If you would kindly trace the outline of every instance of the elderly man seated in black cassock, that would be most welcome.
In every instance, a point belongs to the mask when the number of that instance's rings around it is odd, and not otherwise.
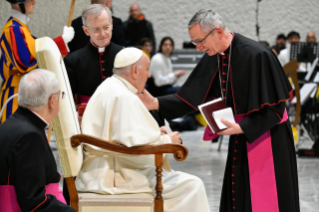
[[[59,108],[59,104],[60,86],[55,74],[46,70],[36,69],[22,77],[19,87],[18,96],[18,102],[19,106],[16,112],[0,126],[0,211],[13,212],[27,211],[64,212],[72,212],[76,210],[66,205],[59,186],[60,175],[57,170],[57,166],[45,133],[45,128],[53,119],[58,114]]]

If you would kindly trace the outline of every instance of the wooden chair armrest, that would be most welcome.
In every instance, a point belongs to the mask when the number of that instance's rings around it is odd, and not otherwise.
[[[187,157],[188,153],[188,149],[183,145],[179,144],[164,144],[152,146],[131,147],[127,147],[123,145],[116,144],[99,138],[83,134],[79,134],[71,137],[71,143],[72,147],[77,147],[82,143],[90,144],[98,147],[112,151],[127,154],[136,155],[157,154],[172,153],[174,154],[174,158],[178,161],[184,161]]]

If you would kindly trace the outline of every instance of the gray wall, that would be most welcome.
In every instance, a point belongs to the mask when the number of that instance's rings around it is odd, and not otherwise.
[[[257,40],[256,31],[256,8],[257,0],[226,0],[222,1],[212,0],[199,0],[195,1],[187,0],[163,0],[159,1],[151,0],[113,0],[113,8],[114,16],[121,18],[124,22],[128,17],[129,6],[133,3],[139,4],[146,18],[152,22],[158,44],[162,37],[169,35],[172,36],[176,43],[176,48],[181,48],[183,41],[189,40],[187,29],[187,23],[197,10],[204,8],[212,9],[219,13],[223,18],[228,28],[233,31],[240,33],[250,38]],[[274,45],[276,35],[282,32],[286,34],[293,29],[301,33],[301,40],[305,40],[306,32],[313,29],[319,38],[319,17],[318,12],[319,4],[319,0],[262,0],[259,5],[260,40],[265,40]],[[30,16],[31,20],[29,26],[34,36],[39,37],[46,36],[55,37],[61,35],[63,26],[67,23],[68,16],[71,0],[37,0],[35,13]],[[10,14],[10,5],[4,0],[0,0],[0,27],[2,28]],[[74,17],[78,17],[84,7],[91,2],[88,0],[77,0],[76,3]]]

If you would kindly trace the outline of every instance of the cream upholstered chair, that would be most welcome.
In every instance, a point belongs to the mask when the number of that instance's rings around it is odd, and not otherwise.
[[[61,88],[60,105],[60,110],[58,115],[53,121],[53,127],[64,174],[70,195],[71,205],[76,211],[85,212],[100,212],[104,211],[121,212],[150,212],[154,210],[156,212],[163,212],[163,200],[161,195],[163,189],[161,176],[162,178],[163,153],[173,153],[176,160],[182,161],[186,159],[188,151],[183,145],[171,144],[167,144],[155,146],[138,147],[128,148],[124,146],[115,144],[104,140],[81,134],[74,103],[72,93],[62,57],[55,43],[48,37],[36,39],[35,45],[37,61],[40,68],[54,72],[59,80]],[[86,143],[90,144],[113,151],[128,154],[134,154],[138,155],[145,154],[155,154],[156,175],[157,180],[155,201],[152,195],[143,193],[135,194],[111,195],[104,195],[92,193],[78,193],[75,186],[75,178],[79,172],[83,162],[82,147],[81,143]]]

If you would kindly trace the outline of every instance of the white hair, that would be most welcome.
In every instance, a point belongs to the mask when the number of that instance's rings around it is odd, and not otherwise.
[[[201,9],[192,17],[188,24],[188,28],[190,28],[196,24],[199,23],[201,27],[201,28],[204,32],[208,32],[212,30],[214,28],[219,27],[223,29],[226,29],[226,27],[220,15],[217,13],[211,10],[203,9]]]
[[[96,17],[100,16],[103,10],[107,10],[106,11],[108,14],[111,21],[112,19],[112,14],[109,8],[103,5],[99,4],[91,4],[83,10],[82,15],[82,19],[83,25],[87,26],[86,25],[87,23],[87,19],[89,15],[95,15],[95,17]]]
[[[47,104],[50,97],[54,94],[58,93],[60,89],[60,86],[55,74],[52,72],[42,69],[36,69],[23,76],[20,82],[18,92],[18,104],[21,106],[29,109],[38,110],[42,109]]]

